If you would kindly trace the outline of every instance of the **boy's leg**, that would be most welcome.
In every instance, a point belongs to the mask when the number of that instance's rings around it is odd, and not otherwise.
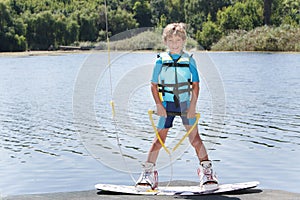
[[[165,143],[165,141],[167,137],[168,130],[172,127],[173,121],[175,117],[176,116],[171,116],[163,117],[165,116],[160,116],[158,121],[157,130],[158,128],[158,133],[163,143]],[[150,148],[148,155],[147,162],[149,162],[155,164],[160,150],[162,146],[162,145],[157,137],[155,137]],[[170,107],[170,103],[168,102],[166,102],[166,110],[169,111],[168,108]]]
[[[162,145],[157,137],[155,137],[153,141],[149,151],[147,160],[143,165],[143,171],[141,175],[136,184],[136,186],[146,185],[151,186],[152,189],[156,188],[158,183],[158,174],[156,170],[154,170],[154,167],[156,163],[160,149],[161,149]],[[174,119],[174,116],[168,116],[166,117],[160,116],[157,127],[159,136],[163,143],[165,143],[165,142],[169,128],[172,127],[172,123]]]
[[[158,174],[156,170],[154,168],[154,164],[152,163],[146,162],[142,164],[143,171],[140,176],[136,183],[136,187],[137,189],[142,191],[150,189],[154,190],[158,185]]]
[[[207,152],[205,147],[202,141],[198,132],[198,128],[196,126],[189,135],[189,140],[191,144],[194,148],[196,152],[198,158],[200,162],[202,161],[209,160]],[[189,125],[185,125],[186,130],[188,131],[192,126]]]
[[[157,137],[155,137],[152,143],[152,145],[149,151],[147,161],[148,162],[155,164],[160,150],[162,146],[160,142]],[[160,136],[161,140],[165,143],[165,142],[167,135],[169,129],[167,128],[165,129],[160,129],[158,132],[158,133]]]
[[[143,167],[143,171],[140,176],[136,183],[136,187],[140,189],[147,189],[147,187],[151,187],[151,189],[155,189],[157,187],[158,183],[158,174],[156,170],[154,170],[155,164],[160,150],[162,146],[157,137],[155,137],[153,141],[152,145],[149,151],[147,161],[142,165]],[[165,142],[167,135],[168,129],[159,129],[158,133],[163,142]]]
[[[200,162],[200,166],[198,170],[198,174],[200,179],[200,186],[204,188],[206,190],[214,190],[218,188],[218,182],[214,172],[212,168],[212,162],[209,160],[207,152],[205,147],[199,135],[197,127],[195,127],[195,129],[190,133],[189,138],[190,141],[195,150],[197,155]],[[192,126],[186,125],[186,129],[188,130]]]

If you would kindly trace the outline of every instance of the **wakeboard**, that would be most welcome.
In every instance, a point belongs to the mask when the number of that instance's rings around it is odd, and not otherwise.
[[[257,181],[251,181],[253,182],[248,182],[229,184],[219,184],[218,189],[212,190],[207,190],[201,189],[200,185],[196,186],[166,186],[158,187],[157,189],[153,190],[140,191],[134,186],[123,185],[105,184],[96,184],[95,187],[98,190],[102,192],[114,194],[122,194],[145,195],[200,195],[215,194],[226,193],[254,188],[260,183]]]

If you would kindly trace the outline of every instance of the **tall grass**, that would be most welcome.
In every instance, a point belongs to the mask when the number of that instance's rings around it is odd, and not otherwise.
[[[162,51],[166,50],[166,48],[164,44],[163,44],[161,31],[146,31],[126,39],[114,41],[110,42],[110,50],[117,50],[121,51],[125,50],[127,51],[134,50],[132,51],[139,50],[151,50]],[[192,49],[195,50],[199,49],[197,41],[194,40],[190,38],[188,38],[186,46],[187,51]],[[102,50],[107,49],[107,44],[106,42],[102,42],[97,45],[96,49],[98,49]]]
[[[211,50],[214,51],[289,51],[300,52],[300,27],[294,27],[287,25],[283,25],[279,27],[272,27],[268,26],[258,27],[254,29],[249,31],[239,30],[235,30],[230,33],[226,36],[222,37],[218,42],[212,45]],[[162,41],[161,30],[157,30],[153,31],[145,31],[129,38],[119,40],[110,42],[110,49],[118,51],[125,51],[148,50],[162,51],[166,50],[166,48]],[[193,38],[188,38],[186,46],[186,50],[203,50],[199,44]],[[107,49],[107,42],[101,42],[95,45],[97,50],[103,50]]]

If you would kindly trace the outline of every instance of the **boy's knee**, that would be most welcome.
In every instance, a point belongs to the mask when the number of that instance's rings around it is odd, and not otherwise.
[[[200,140],[201,139],[195,138],[194,139],[190,141],[192,146],[195,148],[195,147],[200,146],[202,145],[202,141]]]
[[[162,145],[158,139],[155,139],[154,143],[153,144],[155,147],[155,149],[159,149],[163,146]]]

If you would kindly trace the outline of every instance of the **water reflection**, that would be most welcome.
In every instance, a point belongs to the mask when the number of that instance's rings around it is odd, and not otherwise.
[[[89,111],[82,112],[78,119],[73,119],[73,111],[86,102],[73,107],[73,90],[79,70],[87,55],[77,53],[77,55],[24,57],[0,57],[0,131],[1,137],[0,144],[1,170],[0,193],[9,194],[92,189],[94,183],[101,181],[130,184],[127,173],[116,172],[111,166],[116,166],[125,160],[127,170],[136,172],[140,162],[144,160],[153,137],[153,131],[147,115],[148,109],[154,107],[148,85],[141,86],[129,95],[128,111],[117,105],[118,114],[124,121],[119,120],[117,124],[113,123],[109,102],[111,98],[107,75],[108,71],[104,71],[93,91],[94,99],[92,111],[96,118],[91,120]],[[299,54],[213,53],[210,56],[221,74],[226,94],[226,113],[214,113],[225,120],[221,122],[212,122],[213,105],[209,89],[203,80],[198,106],[201,116],[199,123],[199,129],[211,156],[215,163],[216,169],[223,182],[244,181],[255,179],[263,179],[263,187],[284,189],[297,192],[299,165],[298,153],[300,149],[300,119]],[[174,164],[174,171],[185,169],[183,173],[175,173],[173,179],[185,179],[197,181],[194,170],[198,164],[193,150],[189,148],[187,140],[177,154],[178,158]],[[118,82],[126,73],[136,66],[131,64],[137,59],[152,62],[156,53],[137,54],[132,52],[115,64],[111,71],[114,75],[113,88],[119,87]],[[167,144],[171,146],[177,143],[184,131],[179,119],[175,124],[174,130],[170,132]],[[290,163],[288,167],[289,183],[284,185],[276,177],[285,176],[281,169],[287,165],[278,161],[287,159]],[[170,175],[168,166],[161,169],[161,180],[169,180]],[[112,155],[115,159],[106,165],[96,162],[94,158],[107,161]],[[87,147],[82,144],[85,139],[92,142]],[[118,173],[118,179],[111,180],[111,176]],[[99,148],[101,153],[90,156],[89,152],[99,152]],[[78,127],[84,127],[78,137]],[[88,86],[90,80],[83,80]],[[231,176],[233,170],[237,176]],[[256,163],[264,166],[259,168]],[[169,159],[164,162],[169,164]],[[15,184],[17,179],[19,184]]]

